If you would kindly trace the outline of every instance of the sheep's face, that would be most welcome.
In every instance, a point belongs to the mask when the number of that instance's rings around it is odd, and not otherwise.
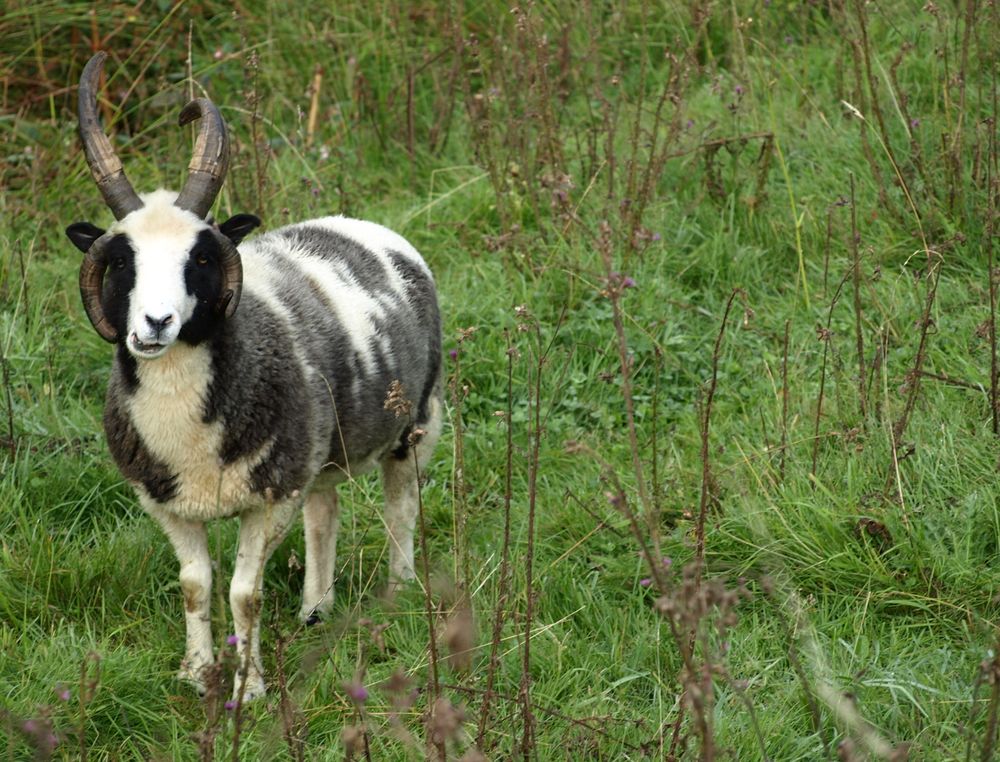
[[[174,205],[175,194],[158,191],[143,198],[145,204],[105,231],[87,223],[78,223],[69,227],[66,232],[76,246],[99,261],[104,270],[100,301],[104,317],[113,329],[114,340],[120,343],[137,359],[150,360],[164,355],[176,340],[196,344],[208,338],[231,310],[234,293],[224,288],[223,259],[260,221],[249,215],[238,215],[218,227]]]

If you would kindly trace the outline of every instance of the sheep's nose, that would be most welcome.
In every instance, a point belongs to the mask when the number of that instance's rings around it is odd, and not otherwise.
[[[156,318],[146,313],[145,319],[150,328],[154,331],[157,336],[173,321],[173,315],[168,314],[160,318]]]

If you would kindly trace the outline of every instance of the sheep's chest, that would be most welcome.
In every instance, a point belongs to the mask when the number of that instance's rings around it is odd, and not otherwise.
[[[176,495],[159,508],[187,518],[204,519],[230,515],[251,499],[250,472],[266,455],[269,444],[250,457],[223,465],[219,456],[223,435],[222,421],[203,422],[205,403],[212,377],[210,353],[207,348],[176,344],[160,359],[140,363],[138,369],[139,386],[128,402],[128,414],[139,436],[151,455],[176,475]]]

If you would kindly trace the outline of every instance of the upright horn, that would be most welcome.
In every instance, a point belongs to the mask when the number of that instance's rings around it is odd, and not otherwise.
[[[143,206],[142,202],[125,175],[122,164],[107,137],[101,128],[96,107],[99,82],[107,54],[102,51],[92,57],[83,70],[79,86],[78,111],[79,131],[91,173],[105,201],[117,220],[123,219],[126,215]]]
[[[198,98],[187,104],[179,114],[179,124],[183,126],[201,117],[202,123],[197,137],[193,156],[189,166],[189,175],[175,203],[178,207],[193,212],[202,218],[206,217],[222,186],[229,166],[229,143],[225,123],[217,107],[208,98]]]

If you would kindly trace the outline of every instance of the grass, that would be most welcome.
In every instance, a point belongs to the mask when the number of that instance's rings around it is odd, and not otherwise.
[[[490,759],[637,759],[992,759],[998,702],[993,693],[1000,545],[1000,453],[991,415],[990,265],[997,223],[996,65],[1000,42],[995,8],[971,4],[745,3],[499,4],[222,4],[206,1],[136,7],[17,1],[0,11],[0,345],[4,370],[0,442],[0,757],[78,759],[295,758],[473,756],[481,708],[488,701],[482,749]],[[175,558],[111,465],[99,424],[109,351],[88,327],[75,290],[78,257],[61,232],[72,221],[108,222],[75,138],[75,82],[96,45],[111,50],[107,110],[127,172],[140,190],[181,182],[191,142],[173,123],[190,90],[205,90],[222,109],[234,139],[233,167],[215,213],[260,212],[267,225],[337,211],[382,222],[412,240],[436,272],[444,316],[451,419],[422,489],[438,642],[466,589],[476,621],[470,669],[437,665],[448,706],[431,712],[425,596],[417,584],[385,600],[386,549],[375,479],[344,485],[334,622],[302,631],[296,623],[304,543],[294,530],[267,567],[264,651],[271,689],[266,702],[228,713],[173,681],[185,639]],[[235,522],[211,527],[221,596],[235,549]],[[508,426],[512,449],[510,579],[501,577]],[[494,620],[503,614],[493,691],[485,692]],[[707,507],[703,566],[685,568],[694,557],[702,496]],[[530,704],[520,694],[530,594]],[[861,274],[853,293],[852,176]],[[212,608],[220,647],[229,627],[222,595]],[[628,393],[613,318],[618,304],[624,330]],[[707,395],[714,372],[708,448],[702,451]],[[630,441],[626,395],[632,396],[638,470]],[[726,302],[742,288],[715,352]],[[867,378],[857,383],[859,325]],[[350,684],[365,685],[368,699],[352,701]],[[508,334],[515,350],[508,400]],[[528,504],[537,506],[530,546]]]

